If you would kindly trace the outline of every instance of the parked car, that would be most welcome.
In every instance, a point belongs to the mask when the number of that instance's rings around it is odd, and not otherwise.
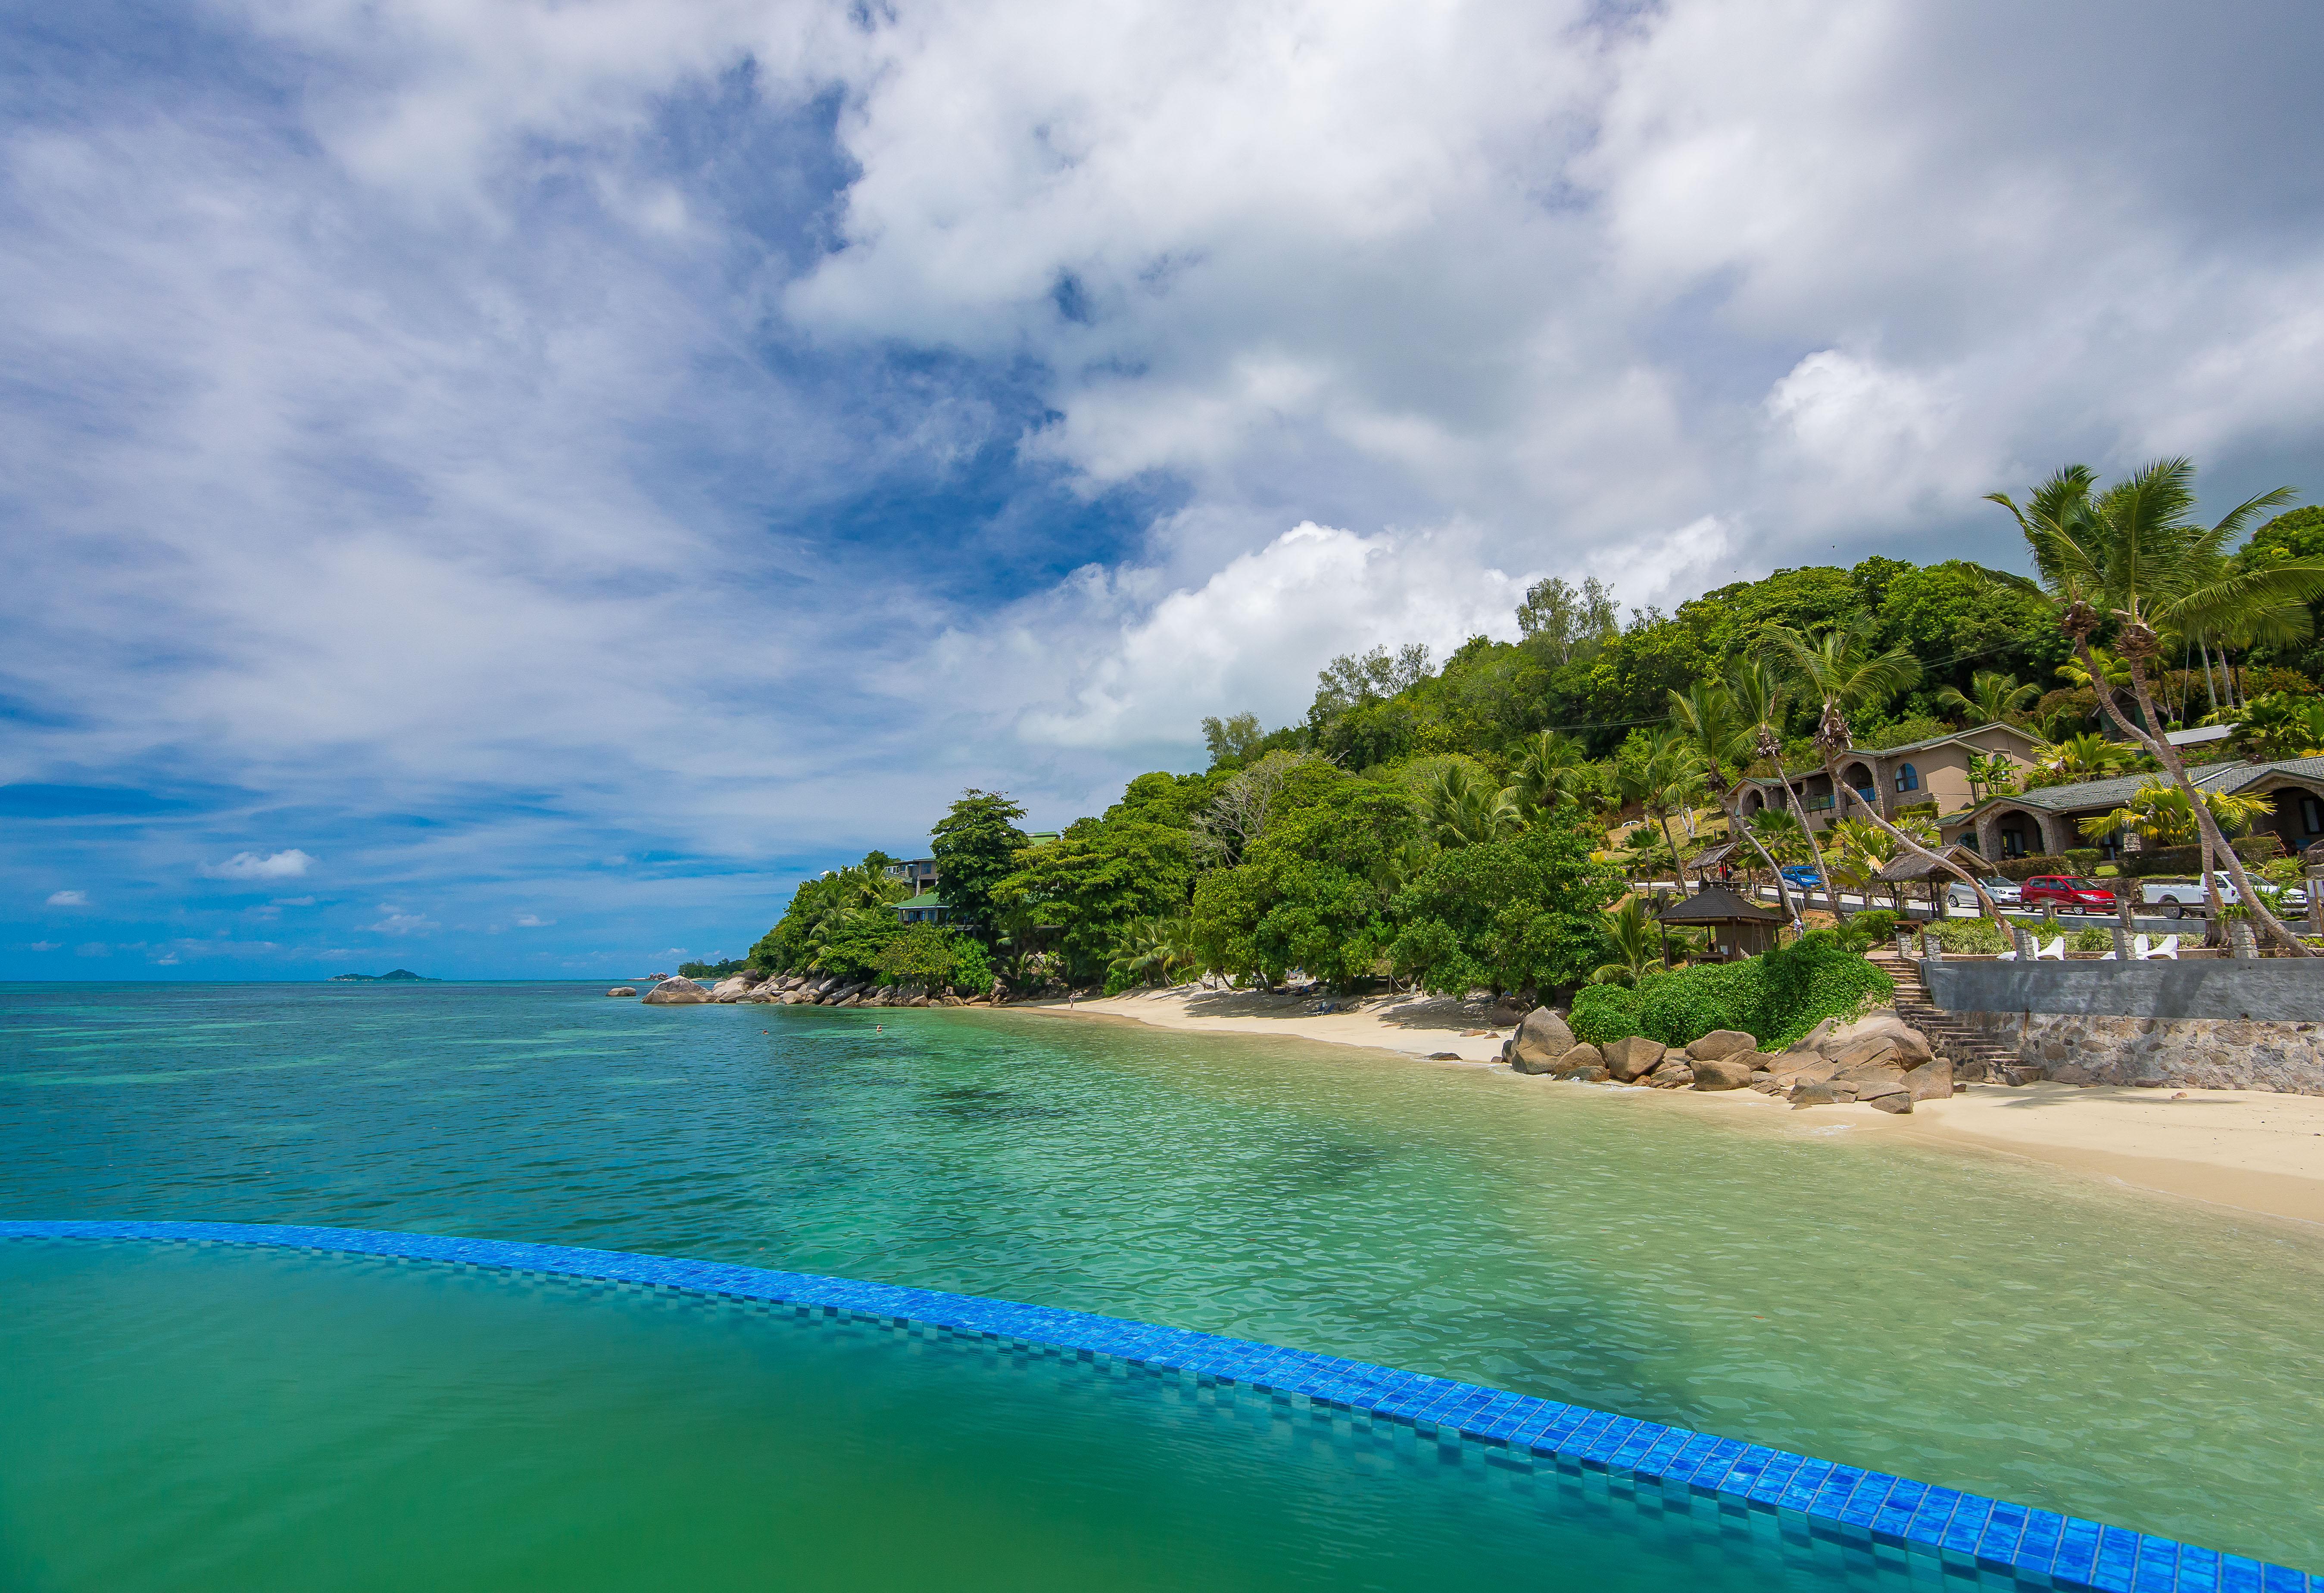
[[[2006,908],[2021,904],[2021,891],[2017,883],[1997,877],[1981,879],[1979,883],[1996,905]],[[1956,880],[1948,886],[1947,899],[1949,906],[1976,909],[1979,904],[1976,895],[1968,885]]]
[[[2029,908],[2054,906],[2060,910],[2087,913],[2114,913],[2117,909],[2115,894],[2094,880],[2078,876],[2051,875],[2028,878],[2020,885],[2021,904]]]
[[[2208,912],[2208,897],[2200,880],[2150,881],[2142,887],[2141,901],[2149,905],[2160,905],[2164,916],[2176,919],[2191,912],[2200,916]],[[2292,886],[2282,893],[2276,904],[2280,912],[2304,916],[2309,901],[2303,887]],[[2223,906],[2241,906],[2241,897],[2226,870],[2213,872]]]
[[[1796,891],[1821,891],[1824,887],[1821,877],[1811,864],[1795,864],[1782,867],[1779,872],[1784,882]]]

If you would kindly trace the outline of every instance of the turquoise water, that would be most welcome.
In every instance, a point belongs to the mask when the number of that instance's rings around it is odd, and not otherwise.
[[[1674,1102],[1292,1042],[1225,1041],[1010,1014],[643,1007],[571,986],[0,987],[0,1216],[321,1222],[697,1255],[1076,1307],[1355,1356],[1721,1432],[2303,1565],[2324,1565],[2324,1245],[2315,1234],[2006,1163],[1858,1141],[1791,1115],[1691,1111]],[[638,1400],[523,1408],[519,1445],[488,1473],[577,1532],[604,1489],[527,1485],[545,1453],[580,1467],[577,1432],[614,1431],[639,1456],[688,1435],[741,1466],[772,1465],[672,1387],[693,1375],[758,1390],[703,1356],[530,1300],[396,1282],[397,1305],[309,1307],[311,1293],[383,1286],[371,1275],[289,1273],[255,1292],[218,1262],[162,1289],[151,1269],[89,1259],[3,1273],[9,1364],[48,1366],[88,1417],[73,1442],[124,1468],[120,1492],[167,1496],[193,1450],[131,1442],[127,1392],[68,1386],[97,1323],[127,1335],[101,1365],[176,1366],[160,1387],[242,1389],[219,1366],[314,1365],[299,1386],[347,1385],[316,1320],[394,1320],[401,1352],[492,1339],[492,1312],[522,1308],[537,1334],[575,1338],[546,1357],[646,1391]],[[437,1468],[394,1469],[428,1445],[393,1405],[315,1459],[250,1456],[236,1498],[286,1533],[366,1499],[458,1487]],[[0,1464],[0,1524],[73,1519],[17,1465]],[[744,1348],[770,1389],[791,1387],[774,1351]],[[254,1506],[295,1471],[301,1505]],[[1258,1497],[1222,1449],[1201,1463]],[[1254,1512],[1278,1526],[1297,1513],[1281,1499]],[[56,1586],[124,1585],[87,1570]],[[197,1289],[204,1310],[153,1307]]]

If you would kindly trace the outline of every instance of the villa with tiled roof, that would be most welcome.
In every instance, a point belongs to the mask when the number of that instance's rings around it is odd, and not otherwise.
[[[2144,785],[2166,776],[2139,773],[1987,798],[1970,809],[1941,818],[1942,839],[1969,846],[1988,858],[2060,854],[2070,847],[2097,847],[2109,857],[2119,852],[2118,837],[2095,841],[2082,836],[2079,821],[2120,809]],[[2227,794],[2262,794],[2273,798],[2273,810],[2254,822],[2253,833],[2274,832],[2287,852],[2296,852],[2324,838],[2324,757],[2256,763],[2235,760],[2195,767],[2189,772],[2199,787]]]
[[[1973,755],[2006,755],[2022,766],[2031,764],[2038,738],[2016,726],[1997,722],[1881,750],[1852,750],[1842,762],[1840,775],[1863,800],[1893,822],[1903,810],[1933,810],[1940,821],[1970,810],[1975,798],[1968,772]],[[1791,773],[1813,829],[1826,829],[1835,818],[1832,784],[1821,766]],[[1782,783],[1770,777],[1745,780],[1739,810],[1746,821],[1765,809],[1787,805]]]

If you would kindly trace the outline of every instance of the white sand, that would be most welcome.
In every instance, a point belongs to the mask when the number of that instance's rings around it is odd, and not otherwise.
[[[2047,1084],[2018,1088],[1975,1085],[1947,1100],[1922,1102],[1908,1117],[1853,1105],[1819,1107],[1794,1116],[1803,1129],[1846,1126],[1850,1138],[1866,1132],[1908,1143],[2015,1155],[2135,1187],[2308,1223],[2324,1224],[2324,1098],[2212,1090],[2094,1088]],[[1007,1010],[1130,1019],[1170,1030],[1292,1037],[1425,1056],[1450,1052],[1466,1061],[1494,1062],[1510,1026],[1482,1004],[1429,997],[1331,998],[1346,1010],[1313,1015],[1318,999],[1181,987],[1084,1002],[1026,1004]],[[1640,1095],[1674,1106],[1791,1114],[1787,1104],[1748,1090],[1715,1093],[1641,1091]],[[1575,1088],[1541,1079],[1541,1088]]]

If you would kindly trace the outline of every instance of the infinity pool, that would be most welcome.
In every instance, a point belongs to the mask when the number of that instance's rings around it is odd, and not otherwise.
[[[1303,1044],[1226,1042],[999,1014],[823,1014],[764,1008],[649,1009],[565,986],[32,988],[0,989],[0,1217],[312,1222],[606,1246],[852,1276],[1114,1314],[1345,1355],[1684,1425],[2297,1564],[2324,1564],[2324,1249],[2311,1235],[2008,1164],[1853,1143],[1810,1125]],[[949,1586],[1398,1586],[1479,1572],[1579,1586],[1762,1585],[1878,1570],[1801,1559],[1797,1547],[1633,1531],[1663,1503],[1588,1498],[1589,1480],[1513,1475],[1462,1444],[1398,1449],[1309,1425],[1222,1422],[1202,1399],[1047,1363],[1019,1367],[945,1342],[430,1267],[243,1252],[5,1246],[0,1269],[1,1496],[0,1567],[26,1587],[311,1586],[281,1570],[330,1543],[364,1549],[373,1586],[505,1586],[637,1585],[642,1565],[681,1564],[671,1585],[894,1585],[896,1566],[955,1566]]]

